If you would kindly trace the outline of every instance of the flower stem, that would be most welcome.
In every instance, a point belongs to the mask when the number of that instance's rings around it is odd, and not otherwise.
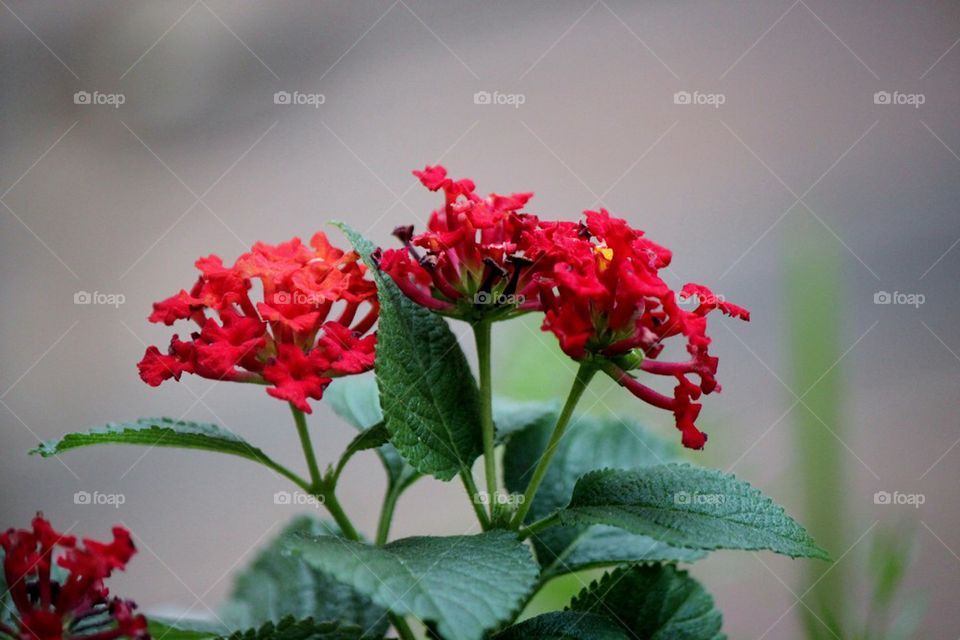
[[[486,513],[482,507],[482,502],[479,497],[479,492],[470,470],[462,470],[460,475],[470,499],[471,504],[483,529],[486,530],[490,527],[490,521]]]
[[[324,484],[316,494],[323,498],[323,504],[334,519],[344,536],[355,541],[359,541],[360,537],[349,518],[345,513],[335,495],[334,487]]]
[[[321,498],[325,507],[334,519],[344,535],[351,540],[360,540],[360,536],[338,501],[335,494],[335,481],[326,482],[321,475],[309,433],[304,412],[290,404],[304,454],[310,474],[311,481],[309,487],[310,493],[316,497]]]
[[[490,517],[493,522],[497,522],[498,502],[498,490],[495,451],[495,429],[492,413],[491,337],[491,320],[480,320],[472,325],[474,331],[479,365],[481,412],[481,420],[483,443],[485,476],[490,507]]]
[[[307,426],[305,414],[291,403],[290,405],[294,418],[304,454],[309,470],[312,485],[319,488],[323,482],[321,476]]]
[[[596,371],[595,365],[585,362],[580,365],[565,404],[554,428],[553,433],[527,487],[523,501],[520,505],[512,522],[512,527],[517,528],[523,523],[524,519],[532,505],[536,493],[545,476],[559,443],[563,436],[577,404]]]
[[[404,617],[396,614],[390,613],[389,618],[392,624],[399,635],[400,640],[417,640],[416,635],[415,635]]]
[[[387,542],[395,508],[401,492],[399,482],[395,487],[394,483],[389,486],[382,505],[375,542],[376,545],[381,546]]]

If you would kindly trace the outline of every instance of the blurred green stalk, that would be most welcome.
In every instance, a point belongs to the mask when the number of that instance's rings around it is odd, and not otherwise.
[[[835,560],[847,547],[847,479],[843,466],[849,462],[843,447],[831,431],[843,439],[841,367],[835,366],[842,353],[840,341],[844,307],[841,280],[841,262],[836,241],[820,229],[804,225],[802,229],[788,235],[790,244],[786,256],[785,288],[791,387],[802,399],[792,413],[798,468],[792,475],[799,482],[805,501],[803,523]],[[853,607],[843,564],[804,561],[805,573],[799,595],[813,587],[804,600],[814,613],[802,607],[809,638],[846,637],[843,632]],[[825,628],[824,623],[832,629],[833,635]]]

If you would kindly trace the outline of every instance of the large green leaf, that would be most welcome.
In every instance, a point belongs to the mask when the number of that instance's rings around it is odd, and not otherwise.
[[[568,505],[578,478],[591,471],[602,468],[632,468],[656,464],[676,459],[675,446],[654,436],[634,422],[617,418],[577,417],[559,444],[555,456],[527,517],[527,523],[544,517]],[[693,561],[703,556],[703,552],[670,546],[647,536],[632,534],[617,528],[602,526],[573,525],[552,527],[536,535],[532,540],[543,570],[543,579],[589,567],[641,561]],[[542,455],[553,429],[556,418],[556,413],[542,415],[527,428],[512,435],[504,454],[504,474],[508,491],[519,493],[525,489],[534,468]]]
[[[307,565],[298,557],[290,554],[287,547],[293,541],[299,540],[304,536],[325,537],[337,545],[339,533],[333,525],[307,516],[300,516],[290,523],[279,536],[259,552],[251,564],[235,578],[233,590],[222,617],[233,626],[239,628],[253,627],[269,621],[277,622],[289,616],[299,619],[310,618],[321,621],[332,620],[359,626],[364,638],[381,638],[389,625],[385,610],[349,586]]]
[[[152,640],[362,640],[361,631],[358,627],[334,622],[318,622],[308,618],[299,620],[292,617],[288,617],[276,623],[268,622],[259,627],[233,633],[229,635],[215,633],[203,626],[198,626],[176,622],[171,623],[154,620],[149,620],[148,629]]]
[[[380,406],[379,392],[375,377],[371,375],[359,375],[336,380],[325,394],[325,398],[330,404],[335,413],[344,420],[361,431],[360,437],[372,437],[371,431],[383,423],[383,416]],[[393,445],[388,443],[375,448],[387,473],[390,487],[395,491],[401,491],[421,476],[413,467],[406,463]]]
[[[259,449],[254,447],[235,434],[214,424],[177,420],[162,418],[142,418],[133,422],[111,423],[92,429],[85,433],[70,433],[61,438],[45,441],[29,453],[47,457],[57,455],[71,449],[102,444],[125,444],[196,449],[219,452],[238,456],[259,462],[269,462],[269,458]]]
[[[342,229],[373,274],[378,286],[380,309],[375,369],[385,421],[393,444],[410,464],[421,472],[445,481],[469,469],[482,450],[479,394],[474,377],[456,337],[441,317],[409,300],[379,269],[372,257],[375,247],[347,225],[340,224]]]
[[[721,640],[726,637],[721,633],[722,615],[715,607],[713,599],[700,585],[685,572],[671,565],[648,565],[624,568],[608,574],[583,591],[571,602],[570,609],[574,611],[608,617],[629,633],[631,638],[641,638],[645,640]]]
[[[609,618],[594,614],[571,611],[545,613],[515,625],[494,636],[494,640],[634,640],[627,632]]]
[[[449,640],[481,640],[485,632],[510,619],[520,608],[536,583],[538,570],[527,547],[510,531],[493,531],[473,536],[405,538],[379,547],[327,537],[305,538],[292,542],[291,547],[309,565],[348,584],[398,615],[411,614],[422,620],[436,623],[438,631]]]
[[[567,524],[607,524],[635,533],[648,535],[671,545],[705,550],[720,549],[769,550],[794,557],[829,558],[801,526],[786,514],[782,508],[749,484],[723,472],[682,464],[667,464],[631,470],[602,470],[589,473],[578,481],[569,506],[560,512],[560,522]]]

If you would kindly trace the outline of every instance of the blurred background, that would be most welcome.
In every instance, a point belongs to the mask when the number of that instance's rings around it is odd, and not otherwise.
[[[286,409],[260,390],[192,378],[153,389],[140,382],[135,367],[147,344],[166,344],[171,331],[146,323],[151,304],[194,282],[194,259],[214,252],[229,261],[254,242],[306,237],[337,217],[386,245],[396,224],[422,224],[439,200],[411,177],[411,169],[442,162],[455,177],[473,177],[480,192],[535,191],[530,212],[572,219],[583,209],[605,206],[675,252],[671,285],[700,281],[754,314],[749,325],[716,318],[712,331],[724,390],[706,401],[701,426],[712,435],[706,451],[690,456],[702,465],[732,470],[784,504],[834,555],[833,565],[760,554],[718,553],[692,569],[718,599],[731,638],[865,637],[867,618],[919,622],[919,630],[889,637],[955,638],[960,627],[960,502],[960,413],[960,247],[960,5],[950,2],[784,0],[709,2],[540,1],[164,2],[0,0],[0,204],[2,366],[0,370],[0,524],[23,525],[40,508],[59,527],[98,537],[119,521],[137,533],[142,553],[113,585],[148,609],[176,607],[201,615],[224,599],[233,573],[301,507],[273,504],[284,481],[240,459],[193,452],[128,447],[94,448],[47,460],[25,455],[38,441],[113,420],[157,415],[219,423],[294,465],[300,452]],[[495,330],[495,374],[499,394],[550,397],[565,393],[574,373],[533,317]],[[393,534],[461,533],[472,519],[460,484],[423,481],[404,495]],[[339,493],[355,523],[372,533],[384,484],[378,461],[366,455],[348,468]],[[583,403],[585,410],[629,413],[673,440],[670,418],[601,383]],[[354,433],[322,404],[310,419],[324,462],[334,459]],[[123,494],[122,506],[75,504],[77,491]]]

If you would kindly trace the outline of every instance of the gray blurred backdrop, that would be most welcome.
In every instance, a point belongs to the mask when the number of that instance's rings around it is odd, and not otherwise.
[[[754,312],[751,324],[717,321],[713,331],[725,391],[705,404],[704,425],[713,437],[697,462],[735,471],[801,515],[795,431],[804,416],[789,374],[784,262],[837,259],[843,300],[835,315],[845,399],[835,441],[848,480],[831,490],[845,497],[852,523],[834,557],[855,564],[876,526],[911,521],[918,549],[909,591],[927,593],[930,604],[922,638],[956,637],[960,622],[960,508],[955,495],[960,474],[960,334],[957,278],[960,268],[960,121],[960,6],[952,2],[786,0],[729,2],[450,2],[413,0],[345,2],[228,2],[221,0],[145,2],[2,0],[0,10],[0,193],[0,263],[3,269],[0,472],[2,525],[24,524],[37,509],[75,532],[103,536],[112,522],[123,522],[139,536],[142,551],[114,587],[146,606],[215,607],[229,590],[229,575],[296,510],[271,500],[284,482],[243,460],[195,452],[120,447],[84,450],[46,461],[25,454],[38,440],[112,420],[161,414],[220,423],[294,464],[300,452],[285,407],[259,390],[190,378],[152,390],[138,379],[135,365],[147,344],[166,344],[171,330],[146,323],[151,304],[194,281],[193,260],[213,252],[230,261],[252,242],[307,237],[333,217],[348,221],[382,244],[396,224],[424,221],[439,198],[419,187],[409,170],[438,162],[487,191],[536,191],[530,210],[545,216],[571,216],[604,205],[675,251],[674,278],[703,282]],[[732,638],[798,638],[800,561],[762,555],[720,553],[694,569],[717,597]],[[423,481],[403,498],[394,536],[431,532],[462,533],[471,516],[460,485]],[[509,393],[516,366],[537,366],[547,395],[567,389],[572,374],[553,359],[518,365],[505,357],[507,345],[553,341],[532,323],[498,329],[500,392]],[[372,532],[384,482],[376,460],[366,456],[347,469],[340,497],[360,527]],[[332,460],[353,434],[322,405],[310,420],[324,460]],[[669,418],[612,389],[603,402],[634,413],[673,439]],[[74,504],[77,490],[123,493],[122,508]],[[874,504],[876,491],[923,493],[922,507]],[[73,304],[78,291],[123,295],[122,306]],[[883,291],[924,295],[923,305],[874,304]],[[275,104],[274,92],[322,95],[322,104]]]

